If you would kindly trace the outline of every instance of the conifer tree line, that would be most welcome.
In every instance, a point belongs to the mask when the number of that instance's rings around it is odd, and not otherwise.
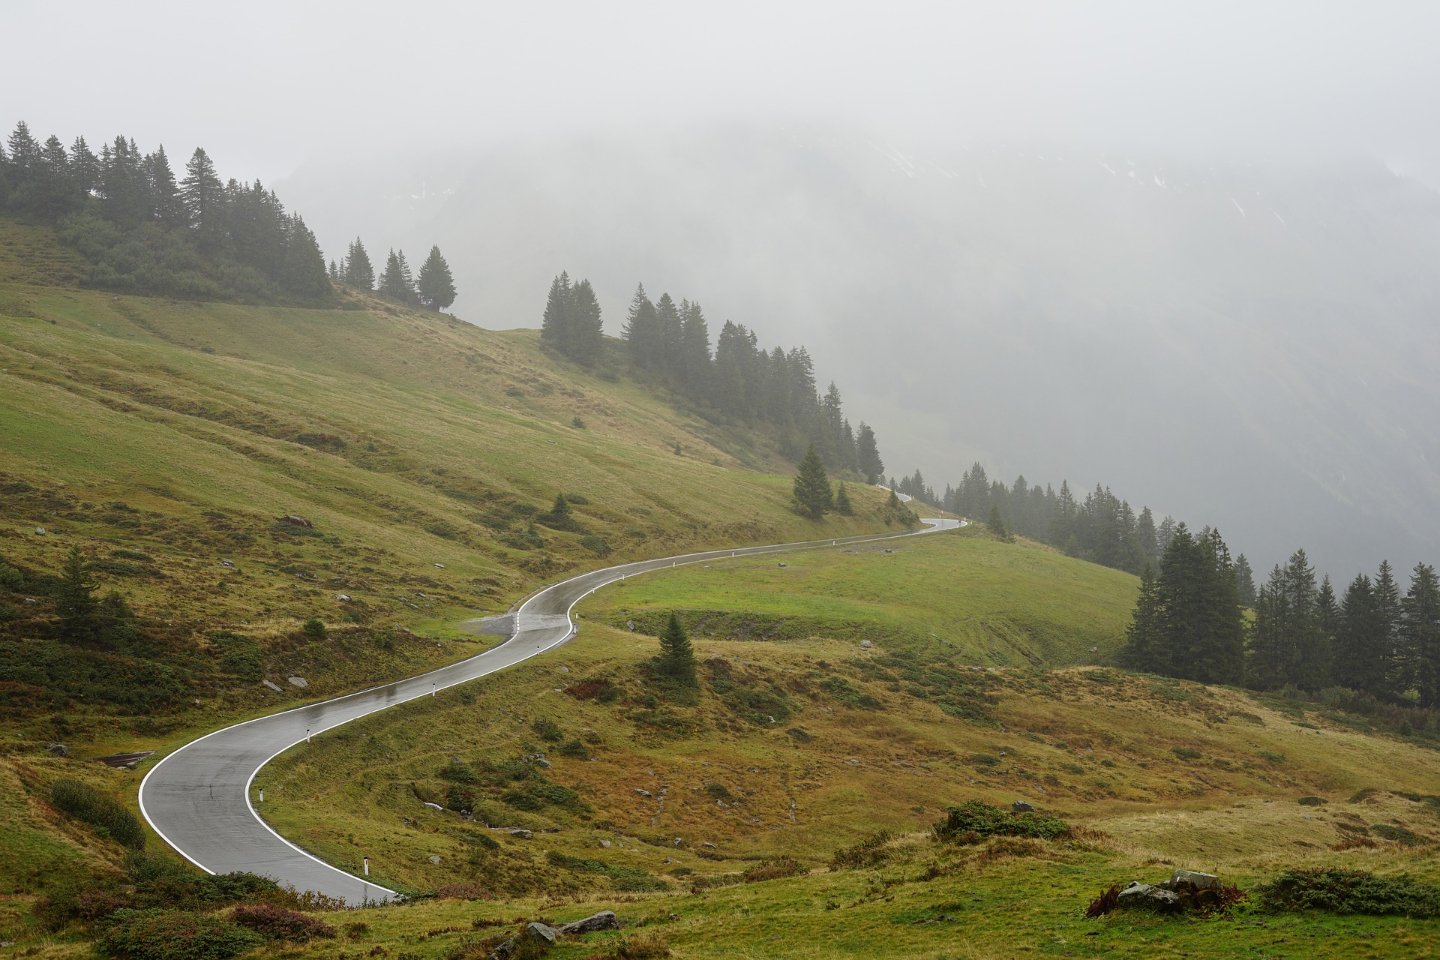
[[[701,407],[750,424],[761,422],[777,430],[783,454],[797,461],[812,446],[826,468],[856,474],[873,484],[884,478],[884,468],[873,429],[863,421],[856,429],[844,413],[841,392],[833,382],[820,393],[811,357],[805,347],[763,349],[754,330],[726,320],[714,341],[701,304],[684,298],[677,302],[666,292],[653,302],[641,284],[633,295],[622,334],[627,362],[639,374],[663,381]],[[593,364],[602,356],[601,310],[588,280],[572,281],[566,272],[552,280],[542,320],[542,341],[580,363]]]
[[[181,298],[322,304],[334,298],[323,257],[313,234],[298,214],[288,213],[274,193],[260,184],[221,179],[206,151],[197,147],[178,178],[163,145],[145,154],[130,137],[117,136],[97,153],[79,136],[67,148],[55,134],[40,142],[21,121],[0,149],[0,212],[55,228],[61,240],[76,249],[90,264],[87,284],[111,290],[162,294]]]
[[[1328,576],[1319,579],[1303,548],[1275,568],[1256,592],[1254,622],[1247,628],[1241,613],[1240,579],[1218,535],[1211,530],[1193,538],[1181,523],[1160,561],[1157,575],[1146,571],[1121,659],[1127,667],[1207,682],[1240,683],[1259,690],[1293,688],[1313,693],[1336,687],[1346,688],[1384,702],[1411,703],[1427,710],[1440,709],[1440,584],[1434,566],[1421,562],[1414,567],[1404,594],[1388,562],[1382,562],[1375,576],[1357,575],[1338,598]]]
[[[367,292],[374,292],[399,303],[424,307],[436,311],[444,310],[453,304],[457,295],[452,273],[438,246],[433,246],[417,276],[412,270],[403,250],[389,249],[384,267],[377,280],[373,265],[361,239],[357,238],[348,245],[346,255],[338,262],[330,261],[329,274],[332,282]]]

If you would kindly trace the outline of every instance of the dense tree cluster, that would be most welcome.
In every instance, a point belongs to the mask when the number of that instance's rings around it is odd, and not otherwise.
[[[390,250],[377,284],[374,267],[361,239],[357,237],[348,247],[345,257],[339,262],[331,261],[329,271],[332,282],[367,292],[375,292],[396,302],[413,306],[422,305],[431,310],[440,311],[452,305],[457,295],[451,271],[438,246],[433,246],[417,277],[413,273],[403,250]]]
[[[826,468],[861,475],[871,484],[882,480],[884,468],[873,429],[862,422],[856,430],[845,415],[840,392],[833,382],[820,394],[811,358],[805,347],[762,349],[754,331],[726,320],[713,343],[702,305],[684,298],[677,302],[666,292],[653,302],[641,284],[633,296],[623,328],[624,347],[630,366],[642,375],[663,381],[702,408],[749,423],[769,425],[778,433],[783,453],[796,460],[812,445]],[[596,362],[603,350],[600,309],[588,281],[573,282],[565,272],[552,281],[542,320],[542,340],[563,354],[585,364]]]
[[[1404,596],[1388,563],[1382,563],[1375,577],[1357,575],[1338,600],[1328,577],[1319,580],[1304,551],[1298,549],[1284,565],[1276,565],[1256,594],[1254,622],[1247,631],[1241,612],[1240,579],[1217,532],[1207,530],[1195,538],[1180,524],[1161,558],[1157,575],[1146,571],[1121,660],[1136,669],[1208,682],[1241,683],[1260,690],[1291,688],[1312,692],[1343,686],[1383,701],[1413,702],[1423,709],[1440,709],[1440,584],[1433,566],[1417,563]]]
[[[601,309],[588,279],[572,283],[567,273],[563,272],[552,282],[542,320],[542,341],[551,346],[567,357],[583,364],[592,364],[600,357],[603,347],[603,334]]]
[[[54,134],[41,144],[21,121],[0,150],[0,212],[56,228],[59,237],[89,261],[88,283],[106,289],[203,299],[314,304],[327,302],[333,295],[319,245],[301,217],[287,212],[276,196],[259,182],[222,181],[205,150],[196,148],[178,181],[163,146],[145,154],[133,140],[119,135],[96,155],[82,136],[66,148]]]

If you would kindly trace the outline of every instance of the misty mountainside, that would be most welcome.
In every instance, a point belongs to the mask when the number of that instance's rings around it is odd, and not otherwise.
[[[786,345],[802,341],[885,438],[890,474],[921,468],[934,487],[956,482],[972,460],[984,462],[992,477],[1072,484],[1078,495],[1102,481],[1136,505],[1219,528],[1262,572],[1300,545],[1340,581],[1388,556],[1400,569],[1440,554],[1440,437],[1435,428],[1440,295],[1440,195],[1375,163],[1185,163],[1053,149],[903,150],[880,139],[820,129],[710,128],[705,132],[538,138],[423,157],[314,160],[281,185],[334,253],[355,235],[420,251],[437,242],[448,251],[462,295],[455,312],[485,326],[538,325],[548,283],[562,268],[591,278],[616,335],[636,281],[702,302],[712,322],[749,323]]]

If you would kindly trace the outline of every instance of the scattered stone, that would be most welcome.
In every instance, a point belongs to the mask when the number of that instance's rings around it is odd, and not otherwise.
[[[47,752],[54,756],[65,757],[69,755],[68,747],[65,744],[57,742],[52,742],[47,747]]]
[[[708,849],[717,849],[717,845],[712,842],[707,841],[702,844],[702,846]]]
[[[562,674],[568,674],[571,672],[569,667],[563,665],[558,668],[558,672]]]
[[[861,649],[871,649],[873,646],[873,642],[868,639],[865,639],[860,642]]]
[[[314,524],[307,519],[296,515],[286,515],[278,519],[280,523],[309,529],[314,529]]]
[[[524,828],[513,827],[506,829],[507,834],[517,839],[528,840],[533,839],[534,834],[532,830]]]
[[[779,568],[787,568],[788,564],[784,562],[779,562],[778,565]]]
[[[860,765],[860,760],[852,758],[846,760],[846,765],[856,766]]]
[[[33,605],[37,603],[36,598],[30,597],[25,597],[24,602],[28,605]]]
[[[566,935],[576,935],[602,931],[620,929],[620,924],[616,915],[613,911],[603,911],[589,917],[566,924],[559,928],[560,933]]]
[[[220,566],[234,569],[234,565],[232,561],[224,559],[220,560]]]
[[[434,865],[438,865],[442,862],[442,858],[438,855],[431,855],[428,859],[430,863]]]
[[[607,839],[602,839],[599,841],[599,845],[601,848],[608,849],[612,847],[612,842]]]
[[[298,676],[291,676],[286,679],[291,685],[301,689],[304,689],[308,687],[308,682],[305,678]]]
[[[635,793],[643,797],[651,797],[652,793],[646,789],[640,788],[635,788]]]
[[[351,602],[353,598],[347,594],[342,593],[336,595],[335,599],[339,602]]]
[[[273,691],[279,693],[283,692],[283,689],[277,684],[267,678],[261,681],[263,685]]]
[[[1025,812],[1034,812],[1034,807],[1030,804],[1022,800],[1017,800],[1012,805],[1012,812],[1018,813]]]
[[[672,845],[677,848],[682,847],[684,843],[683,839],[679,837],[675,837],[673,840]]]
[[[35,534],[42,536],[46,535],[46,529],[42,527],[35,527]]]
[[[439,812],[443,812],[444,808],[440,805],[429,801],[425,801],[424,806],[432,810]]]
[[[634,632],[636,629],[636,623],[632,620],[626,620],[627,631]]]
[[[550,768],[552,765],[543,753],[538,753],[529,756],[529,760],[541,768]]]
[[[1180,903],[1179,895],[1163,887],[1134,881],[1119,892],[1118,905],[1124,908],[1139,908],[1163,912],[1177,909]]]
[[[434,567],[438,569],[446,569],[444,564],[436,562],[438,563],[434,563]]]

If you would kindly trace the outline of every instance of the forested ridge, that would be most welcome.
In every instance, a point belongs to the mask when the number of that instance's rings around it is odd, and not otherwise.
[[[777,433],[782,453],[796,462],[812,447],[828,469],[858,475],[873,484],[882,480],[884,468],[873,429],[862,421],[856,429],[845,415],[840,391],[833,382],[820,394],[812,359],[805,346],[762,348],[754,329],[726,320],[712,346],[709,324],[700,304],[688,299],[675,300],[668,292],[653,301],[641,284],[633,295],[622,333],[626,363],[637,376],[671,387],[708,415],[768,426]],[[604,347],[601,310],[589,280],[572,281],[565,271],[552,281],[542,318],[542,341],[568,358],[587,365],[600,361]]]

